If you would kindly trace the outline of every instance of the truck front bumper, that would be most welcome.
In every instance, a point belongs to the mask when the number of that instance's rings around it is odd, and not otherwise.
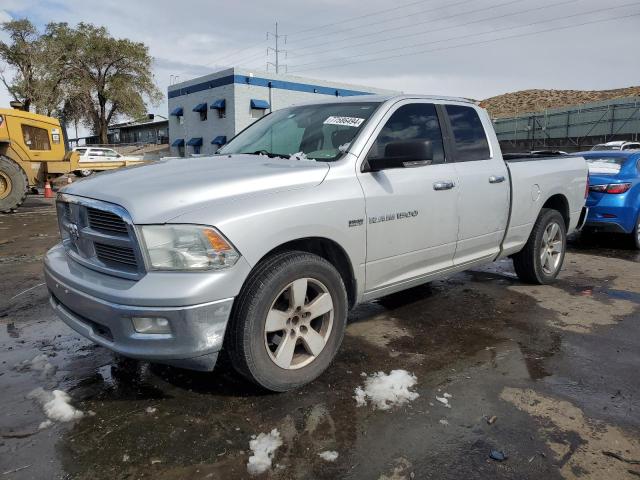
[[[74,330],[96,343],[114,351],[124,356],[196,370],[212,370],[222,347],[226,327],[234,300],[233,296],[185,306],[159,306],[149,305],[154,299],[150,297],[137,299],[140,305],[132,305],[113,301],[113,297],[119,294],[122,299],[137,286],[128,280],[122,280],[89,270],[67,257],[62,247],[53,247],[45,258],[45,280],[51,296],[50,302],[57,315]],[[170,333],[140,333],[134,329],[133,317],[166,318],[170,327]],[[197,275],[182,277],[181,285],[174,288],[172,294],[185,287],[185,279],[194,283],[190,288],[193,292],[203,280]],[[102,298],[95,295],[96,279],[103,278],[99,288],[108,289],[100,292]],[[170,297],[171,293],[156,292],[159,297]],[[93,280],[93,284],[86,284],[89,279]],[[159,299],[154,305],[162,305]],[[235,282],[226,282],[227,287]],[[232,290],[225,289],[228,295]]]

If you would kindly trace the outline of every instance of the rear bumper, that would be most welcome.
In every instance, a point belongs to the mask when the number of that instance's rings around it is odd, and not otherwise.
[[[585,224],[585,228],[592,229],[599,232],[616,233],[629,233],[622,226],[617,223],[609,221],[610,222],[594,221],[587,221]]]
[[[630,233],[634,230],[637,215],[636,211],[629,207],[598,206],[589,207],[589,213],[586,220],[585,226],[589,228],[595,229],[606,232],[626,233]]]

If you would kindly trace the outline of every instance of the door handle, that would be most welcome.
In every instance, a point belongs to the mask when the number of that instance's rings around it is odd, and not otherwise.
[[[447,190],[451,189],[455,186],[453,181],[439,181],[434,183],[433,184],[433,189],[438,191],[443,190]]]
[[[499,176],[493,175],[489,177],[489,183],[495,184],[497,183],[501,183],[505,181],[505,177],[503,176]]]

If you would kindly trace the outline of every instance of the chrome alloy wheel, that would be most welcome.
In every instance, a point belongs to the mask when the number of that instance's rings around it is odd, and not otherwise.
[[[324,349],[332,331],[334,316],[334,307],[333,300],[326,286],[317,280],[310,278],[300,278],[287,285],[276,297],[266,317],[264,332],[265,344],[268,353],[273,362],[281,368],[289,370],[301,368],[313,362]]]
[[[552,221],[546,228],[542,237],[542,243],[540,253],[541,266],[545,274],[552,275],[556,272],[559,267],[562,258],[563,248],[563,241],[561,229],[558,223]]]

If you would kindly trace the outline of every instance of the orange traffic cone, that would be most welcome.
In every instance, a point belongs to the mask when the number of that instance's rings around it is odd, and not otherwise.
[[[44,198],[54,198],[53,190],[52,189],[49,181],[46,181],[44,189]]]

